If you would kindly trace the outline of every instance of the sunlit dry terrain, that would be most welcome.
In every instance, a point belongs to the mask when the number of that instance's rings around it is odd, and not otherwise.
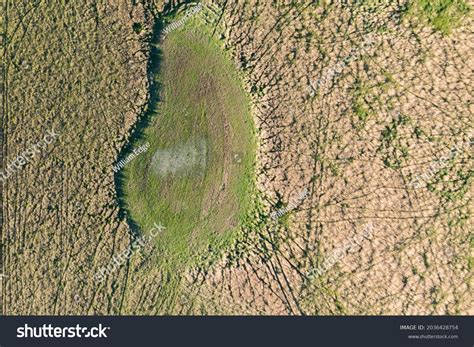
[[[3,314],[282,314],[472,314],[473,228],[472,210],[473,148],[473,63],[472,4],[466,1],[390,0],[341,2],[296,1],[203,1],[201,10],[189,14],[195,3],[165,2],[91,1],[84,4],[37,1],[8,1],[2,11],[3,132],[1,309]],[[185,234],[200,242],[183,244],[192,250],[177,267],[173,255]],[[117,173],[117,163],[149,140],[152,148],[139,154]],[[162,223],[156,230],[167,238],[150,237],[147,224]],[[207,109],[199,103],[213,99],[220,101]],[[246,188],[228,195],[226,185]],[[205,229],[198,219],[205,215],[211,222]],[[208,185],[197,186],[193,180],[209,179]],[[187,174],[180,177],[176,157],[178,161]],[[197,207],[201,194],[207,203]],[[191,234],[183,231],[198,224]],[[212,52],[206,59],[199,53]]]

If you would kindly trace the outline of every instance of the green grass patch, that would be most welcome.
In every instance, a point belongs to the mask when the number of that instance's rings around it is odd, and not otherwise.
[[[172,271],[195,264],[204,255],[228,246],[251,207],[254,189],[255,130],[251,115],[250,99],[242,87],[241,79],[232,63],[217,40],[212,38],[206,25],[195,15],[182,26],[170,32],[162,43],[156,45],[155,55],[160,67],[154,74],[155,90],[147,116],[149,124],[141,130],[140,138],[133,142],[133,148],[149,143],[149,149],[127,164],[122,173],[122,201],[131,221],[136,224],[141,232],[147,232],[156,223],[160,223],[167,228],[156,237],[156,261],[165,269]],[[177,18],[170,17],[167,21],[173,21]]]
[[[460,25],[464,17],[466,17],[470,12],[470,6],[463,0],[416,0],[410,2],[408,12],[417,17],[428,22],[437,30],[441,32],[445,35],[449,35],[454,28]]]

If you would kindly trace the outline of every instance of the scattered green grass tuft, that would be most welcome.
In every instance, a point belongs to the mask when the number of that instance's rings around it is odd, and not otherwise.
[[[408,12],[417,17],[427,21],[429,23],[437,30],[445,35],[449,35],[454,28],[460,25],[464,17],[468,15],[470,11],[470,6],[463,0],[416,0],[410,2]]]

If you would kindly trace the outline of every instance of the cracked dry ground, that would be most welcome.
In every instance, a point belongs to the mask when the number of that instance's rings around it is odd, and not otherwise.
[[[100,2],[84,6],[10,2],[3,20],[9,36],[3,63],[5,71],[4,110],[4,165],[51,128],[60,129],[59,141],[3,185],[3,212],[2,241],[5,278],[2,282],[2,309],[5,314],[345,314],[473,314],[472,277],[472,102],[472,18],[445,37],[428,26],[397,14],[401,5],[391,2],[372,9],[334,3],[321,6],[308,2],[284,3],[228,1],[214,4],[217,10],[215,34],[221,36],[246,80],[246,87],[251,94],[258,137],[256,172],[259,205],[253,224],[242,230],[234,246],[216,261],[188,271],[171,293],[163,289],[169,278],[160,273],[147,255],[154,250],[146,249],[99,286],[93,279],[94,273],[130,244],[129,227],[118,212],[112,165],[147,102],[146,66],[148,51],[144,39],[160,6],[148,4],[132,6],[127,2]],[[371,223],[374,233],[349,250],[319,278],[307,275]],[[456,145],[462,149],[431,178],[429,187],[414,188],[412,182],[418,175],[426,173],[434,162]],[[280,205],[289,203],[307,188],[308,194],[299,206],[277,221],[267,217]],[[146,32],[137,35],[132,29],[133,22],[147,22]],[[309,85],[333,75],[314,95]]]

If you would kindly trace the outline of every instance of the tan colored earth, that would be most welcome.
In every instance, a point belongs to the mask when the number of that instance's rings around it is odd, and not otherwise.
[[[203,13],[226,46],[251,95],[253,114],[257,131],[256,175],[258,209],[252,226],[242,229],[238,241],[214,263],[188,269],[173,292],[165,291],[163,284],[170,280],[154,267],[149,245],[100,284],[93,276],[131,243],[130,229],[118,207],[113,165],[149,101],[147,66],[149,55],[147,36],[152,32],[153,16],[179,5],[118,0],[68,4],[7,1],[1,19],[8,36],[2,49],[3,89],[2,120],[3,138],[3,169],[22,152],[43,138],[48,130],[61,129],[57,141],[2,183],[2,274],[0,282],[1,314],[233,314],[258,315],[473,314],[473,145],[473,21],[471,14],[447,36],[412,18],[399,16],[400,4],[390,1],[374,6],[341,5],[337,0],[318,5],[309,1],[232,1],[206,2]],[[304,190],[309,193],[281,218],[265,219],[280,207],[298,199]],[[132,23],[143,23],[144,29],[137,34]]]

